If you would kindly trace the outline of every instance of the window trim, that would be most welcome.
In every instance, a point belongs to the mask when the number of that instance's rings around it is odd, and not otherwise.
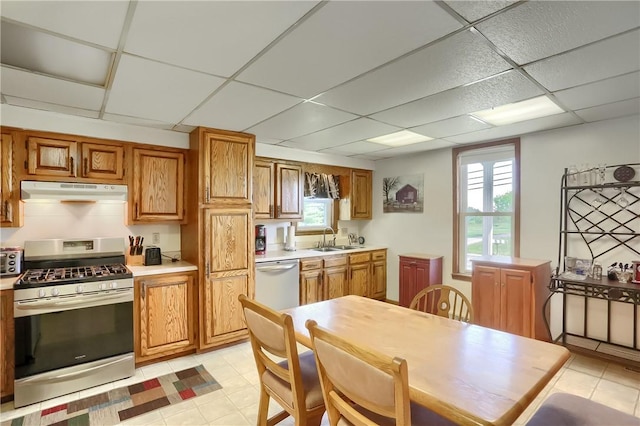
[[[339,209],[339,199],[334,199],[333,206],[333,218],[331,226],[337,234],[338,231]],[[322,235],[324,230],[310,229],[306,230],[298,228],[296,225],[296,236],[313,235]],[[304,211],[304,203],[303,205],[303,213]]]
[[[458,165],[459,163],[458,158],[460,154],[467,151],[503,145],[513,144],[515,157],[513,175],[513,191],[514,195],[513,218],[514,222],[513,251],[516,258],[520,256],[520,193],[521,189],[520,174],[521,163],[520,152],[520,138],[509,139],[489,142],[454,148],[452,150],[452,169],[453,195],[452,199],[453,207],[453,251],[452,278],[464,281],[471,281],[471,274],[460,271],[460,221],[461,217],[460,210],[460,186]]]

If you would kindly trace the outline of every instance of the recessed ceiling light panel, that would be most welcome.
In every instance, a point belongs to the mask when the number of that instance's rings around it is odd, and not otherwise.
[[[566,112],[545,96],[543,96],[519,102],[512,103],[489,109],[470,113],[471,117],[496,126],[500,126],[562,113]]]
[[[432,140],[433,138],[415,133],[407,130],[403,130],[398,132],[397,132],[373,138],[367,140],[367,141],[390,146],[395,147],[413,144],[425,141]]]

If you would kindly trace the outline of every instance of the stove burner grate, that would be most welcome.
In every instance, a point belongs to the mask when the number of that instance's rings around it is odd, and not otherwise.
[[[80,280],[84,279],[89,280],[93,278],[111,277],[116,278],[121,275],[130,274],[125,265],[121,264],[112,264],[110,265],[87,266],[73,267],[42,269],[32,269],[25,271],[21,281],[28,283],[47,282],[61,282],[71,280]]]

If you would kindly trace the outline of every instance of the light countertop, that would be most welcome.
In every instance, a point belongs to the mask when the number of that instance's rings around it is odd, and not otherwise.
[[[257,263],[273,261],[308,258],[322,256],[331,256],[376,250],[386,249],[388,247],[371,245],[372,246],[360,246],[359,248],[344,250],[340,250],[324,252],[319,251],[309,248],[301,248],[294,251],[286,251],[282,249],[278,250],[267,250],[266,254],[262,255],[255,255],[255,262]]]
[[[163,261],[161,265],[140,266],[133,266],[127,265],[128,269],[130,269],[135,277],[162,274],[185,272],[198,270],[197,266],[185,261],[172,262],[171,260]]]
[[[0,278],[0,290],[4,290],[13,289],[13,286],[19,277],[20,276],[14,276],[12,277],[6,277]]]

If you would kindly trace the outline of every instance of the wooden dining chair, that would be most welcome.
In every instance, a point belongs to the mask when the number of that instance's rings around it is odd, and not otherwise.
[[[268,307],[248,298],[241,294],[238,299],[241,303],[260,380],[260,395],[257,426],[270,426],[276,424],[290,416],[294,418],[296,426],[320,425],[325,409],[313,351],[308,351],[298,355],[291,315],[275,311]],[[284,410],[268,418],[269,402],[272,397]],[[277,363],[274,358],[284,359]]]
[[[312,320],[306,320],[306,326],[310,333],[330,425],[351,425],[356,426],[389,425],[405,426],[412,425],[453,425],[456,424],[423,407],[410,402],[409,393],[407,361],[401,358],[388,356],[371,349],[359,346],[342,338],[319,326]]]
[[[410,303],[409,308],[449,318],[471,323],[473,322],[473,307],[467,297],[454,287],[443,285],[430,285],[416,294]]]

